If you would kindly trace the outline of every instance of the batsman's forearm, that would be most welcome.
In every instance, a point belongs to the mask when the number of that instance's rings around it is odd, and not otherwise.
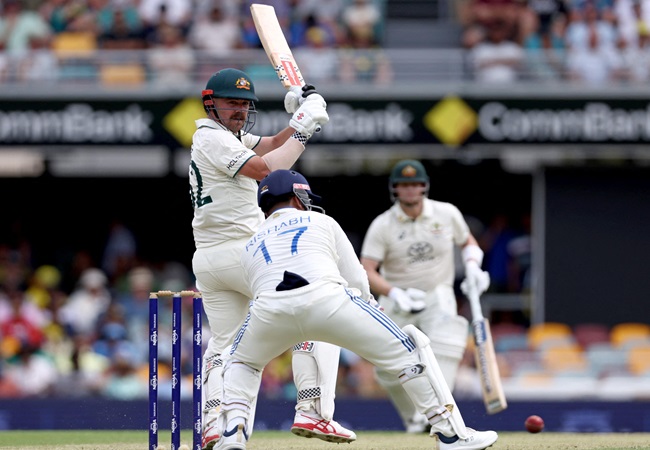
[[[290,169],[295,163],[305,149],[304,145],[297,139],[290,138],[280,147],[262,156],[262,158],[270,170],[273,171],[280,169]]]

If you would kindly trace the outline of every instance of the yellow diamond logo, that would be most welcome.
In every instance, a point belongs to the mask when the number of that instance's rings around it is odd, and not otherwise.
[[[432,132],[442,143],[448,146],[455,147],[461,144],[476,130],[478,125],[476,112],[460,98],[453,96],[447,96],[436,105],[424,116],[424,123],[428,130]]]
[[[174,107],[163,119],[163,124],[165,128],[179,143],[187,148],[191,147],[192,139],[194,133],[196,129],[195,120],[206,116],[201,99],[192,98],[186,98]]]

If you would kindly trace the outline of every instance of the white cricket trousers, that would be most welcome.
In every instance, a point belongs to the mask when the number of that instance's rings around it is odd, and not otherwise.
[[[206,352],[205,357],[221,354],[232,342],[236,334],[247,315],[249,304],[252,298],[248,284],[244,276],[240,260],[241,254],[248,239],[241,239],[219,244],[211,247],[197,249],[194,254],[192,264],[194,274],[196,278],[196,286],[203,296],[203,306],[210,326],[211,336]]]
[[[298,341],[322,341],[331,343],[348,349],[380,368],[396,376],[404,369],[420,362],[413,341],[383,312],[355,295],[352,291],[337,283],[320,281],[294,290],[265,292],[257,297],[249,310],[249,314],[234,342],[231,352],[231,362],[242,362],[259,371],[271,360],[284,352]],[[257,393],[258,386],[237,387],[228,385],[224,394],[225,399],[246,399],[250,401]]]

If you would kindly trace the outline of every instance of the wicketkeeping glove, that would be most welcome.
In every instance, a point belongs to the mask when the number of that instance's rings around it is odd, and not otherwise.
[[[467,296],[471,286],[475,286],[475,287],[479,296],[488,289],[490,285],[490,278],[489,273],[481,269],[476,261],[471,260],[466,263],[465,270],[465,278],[461,283],[461,289]]]
[[[413,288],[409,288],[405,291],[397,287],[392,287],[387,296],[394,300],[401,310],[408,313],[418,313],[426,308],[426,304],[423,300],[426,296],[425,292],[421,290]]]
[[[305,101],[317,101],[321,103],[323,107],[328,106],[322,96],[316,92],[315,88],[311,85],[305,85],[302,87],[294,86],[290,87],[284,99],[285,110],[290,114],[294,114]]]
[[[329,122],[329,117],[324,106],[319,101],[305,101],[293,115],[288,124],[299,133],[309,139],[321,126]]]

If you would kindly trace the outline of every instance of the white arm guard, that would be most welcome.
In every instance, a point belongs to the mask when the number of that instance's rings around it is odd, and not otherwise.
[[[289,125],[299,133],[309,138],[323,125],[329,122],[329,117],[324,106],[319,101],[305,101],[293,115],[289,123]]]

